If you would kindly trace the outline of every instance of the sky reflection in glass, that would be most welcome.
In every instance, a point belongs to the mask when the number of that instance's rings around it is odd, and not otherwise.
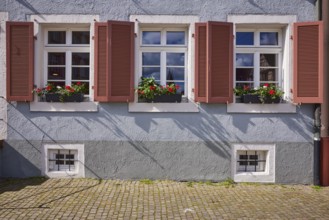
[[[160,45],[161,43],[161,32],[157,31],[143,31],[142,36],[142,44],[156,45]]]
[[[165,42],[169,45],[184,45],[185,43],[185,32],[183,31],[168,31],[166,36],[167,42]]]
[[[236,32],[236,45],[254,45],[254,33],[252,32]]]

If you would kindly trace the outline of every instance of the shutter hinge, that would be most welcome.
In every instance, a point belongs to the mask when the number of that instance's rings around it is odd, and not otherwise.
[[[94,86],[90,87],[94,90]]]
[[[194,32],[192,35],[192,38],[196,37],[195,36]]]
[[[290,39],[293,40],[293,35],[292,36],[291,34]]]
[[[293,93],[293,89],[290,89],[290,92]]]
[[[92,40],[94,40],[94,36],[92,36]]]
[[[196,91],[194,90],[196,89],[192,88],[192,92]]]
[[[33,40],[37,40],[37,36],[32,37],[35,39]]]
[[[137,33],[134,33],[134,36],[137,37]]]

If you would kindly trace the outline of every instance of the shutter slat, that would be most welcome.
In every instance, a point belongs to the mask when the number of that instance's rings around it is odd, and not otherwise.
[[[320,22],[314,22],[294,23],[294,28],[294,87],[293,91],[294,99],[293,99],[295,103],[323,103],[323,24],[320,20]]]
[[[112,21],[108,21],[110,42],[109,49],[110,52],[109,57],[109,65],[110,87],[109,101],[115,102],[119,102],[134,101],[134,35],[134,22]]]
[[[7,57],[7,101],[33,101],[33,96],[32,92],[33,88],[34,54],[33,26],[33,22],[6,22],[6,31],[7,47],[6,51]]]
[[[95,80],[95,87],[94,85],[95,93],[95,101],[105,102],[108,101],[108,86],[109,82],[108,75],[108,34],[107,36],[108,31],[108,27],[106,22],[96,22],[95,25]]]

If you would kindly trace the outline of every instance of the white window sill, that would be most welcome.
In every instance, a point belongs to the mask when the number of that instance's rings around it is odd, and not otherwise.
[[[296,113],[296,106],[291,103],[268,104],[251,104],[237,103],[227,104],[227,113]]]
[[[274,177],[266,172],[247,172],[243,173],[239,173],[234,175],[234,181],[237,182],[256,182],[271,183],[275,182]]]
[[[30,111],[35,112],[97,112],[98,110],[98,103],[96,102],[82,102],[78,103],[72,102],[63,103],[43,102],[31,102],[30,105]]]
[[[78,172],[68,171],[49,171],[45,173],[46,176],[50,178],[70,178],[74,177],[76,178],[83,177],[81,176],[80,176]]]
[[[193,102],[183,103],[137,103],[133,102],[135,103],[129,103],[128,110],[129,108],[129,112],[199,112],[199,104]]]

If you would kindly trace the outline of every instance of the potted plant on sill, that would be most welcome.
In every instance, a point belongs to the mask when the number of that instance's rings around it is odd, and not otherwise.
[[[84,93],[85,93],[87,89],[85,83],[77,82],[77,83],[70,86],[68,85],[64,87],[58,86],[52,85],[54,84],[49,83],[43,88],[35,88],[32,92],[36,94],[42,99],[40,100],[46,100],[46,102],[83,102],[84,97]]]
[[[282,97],[284,93],[281,89],[277,88],[274,84],[270,84],[266,83],[262,87],[254,89],[251,89],[249,86],[239,87],[234,88],[234,92],[237,97],[241,97],[241,102],[244,103],[263,103],[261,104],[267,103],[265,104],[272,103],[280,103],[282,99]]]
[[[179,85],[175,85],[174,83],[170,83],[169,85],[163,86],[156,83],[154,78],[152,77],[141,77],[141,82],[140,82],[136,91],[138,94],[139,101],[151,103],[152,102],[156,103],[160,102],[167,103],[180,103],[182,99],[182,94],[178,94],[177,91],[179,89]]]

